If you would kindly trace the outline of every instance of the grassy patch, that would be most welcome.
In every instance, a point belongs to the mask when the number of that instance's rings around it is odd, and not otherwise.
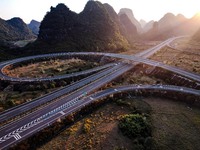
[[[155,140],[158,149],[167,150],[175,149],[178,150],[194,150],[199,149],[200,145],[199,143],[200,137],[199,138],[200,130],[200,124],[199,122],[200,110],[195,108],[191,108],[186,105],[186,104],[179,102],[172,101],[165,99],[153,98],[149,98],[144,100],[152,107],[151,118],[152,124],[153,126],[152,135]]]

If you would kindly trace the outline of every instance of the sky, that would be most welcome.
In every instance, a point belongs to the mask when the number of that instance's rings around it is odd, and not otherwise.
[[[161,18],[167,13],[170,12],[176,15],[180,13],[182,14],[188,18],[190,18],[197,13],[200,13],[200,0],[98,0],[101,2],[110,4],[115,10],[118,13],[121,8],[128,8],[132,9],[134,15],[137,20],[144,19],[142,20],[148,21],[153,20],[157,21]],[[51,6],[55,7],[58,3],[63,3],[67,6],[73,11],[79,13],[84,9],[84,7],[88,0],[0,0],[0,18],[7,20],[12,18],[13,17],[19,17],[23,19],[26,23],[28,23],[33,19],[40,21],[44,18],[45,14],[49,11]]]

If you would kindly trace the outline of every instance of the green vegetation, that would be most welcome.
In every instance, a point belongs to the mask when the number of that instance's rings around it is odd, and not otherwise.
[[[0,62],[3,61],[10,60],[8,59],[13,59],[16,57],[12,54],[9,54],[7,50],[8,50],[8,47],[6,46],[1,45],[1,42],[0,44],[0,55],[1,53],[0,58]]]
[[[54,8],[52,7],[50,12],[48,12],[41,23],[40,29],[40,33],[37,40],[34,44],[29,45],[27,48],[34,49],[34,53],[37,47],[40,51],[46,49],[48,52],[56,49],[56,51],[64,50],[71,51],[118,51],[118,52],[126,50],[130,46],[127,40],[120,31],[119,19],[115,20],[110,16],[114,14],[117,18],[118,17],[116,13],[112,7],[108,7],[101,3],[97,1],[88,1],[83,11],[79,15],[73,12],[63,4],[59,4]]]
[[[35,98],[40,97],[40,96],[45,94],[53,90],[49,90],[49,91],[44,89],[42,90],[37,89],[39,90],[36,89],[39,87],[35,86],[34,87],[34,91],[25,91],[27,90],[23,91],[11,91],[5,92],[7,91],[0,92],[0,108],[2,108],[2,110],[0,110],[1,111],[8,109],[15,106],[29,101]]]
[[[59,88],[67,85],[71,83],[72,79],[70,77],[69,79],[65,79],[57,81],[47,81],[43,82],[27,83],[22,83],[20,82],[16,83],[12,83],[4,81],[0,81],[0,112],[7,109],[20,104],[24,103],[33,99],[41,96]],[[79,59],[77,59],[73,58],[68,60],[58,59],[52,60],[39,62],[34,64],[30,64],[19,65],[19,67],[14,68],[11,70],[7,69],[8,75],[16,77],[44,77],[49,76],[60,75],[74,72],[79,71],[90,69],[93,67],[98,66],[98,63],[94,62],[91,62]],[[82,78],[84,76],[80,76],[80,77],[73,78],[73,82],[74,82]]]
[[[17,105],[30,101],[43,95],[51,92],[63,86],[65,86],[70,83],[70,80],[63,80],[65,79],[58,81],[38,82],[40,83],[12,83],[0,81],[0,91],[1,89],[0,96],[0,111],[2,111]]]
[[[9,20],[7,20],[7,21],[0,18],[0,42],[3,41],[13,41],[29,39],[35,38],[34,34],[31,31],[28,27],[23,21],[22,19],[18,18],[13,18]]]
[[[125,101],[121,99],[120,99],[116,101],[116,104],[120,106],[130,106],[132,104],[129,102]]]
[[[117,149],[121,150],[132,149],[139,146],[137,145],[141,145],[142,141],[147,144],[149,137],[145,139],[138,139],[139,144],[134,144],[137,142],[122,135],[118,128],[118,124],[120,116],[124,115],[133,111],[133,107],[141,104],[136,104],[143,101],[132,99],[122,99],[119,101],[126,101],[132,106],[120,106],[115,103],[107,103],[98,109],[94,109],[94,105],[92,105],[78,114],[82,117],[81,118],[85,116],[87,118],[76,121],[77,117],[68,117],[71,118],[76,118],[75,120],[71,119],[76,122],[71,126],[55,137],[53,137],[57,134],[55,130],[62,126],[59,125],[67,125],[66,120],[67,119],[61,120],[48,128],[41,132],[18,145],[15,149],[20,149],[22,146],[27,147],[40,147],[39,150],[54,149],[61,149],[67,146],[68,150],[81,149],[85,149],[90,150],[95,149],[99,149],[100,146],[103,149]],[[94,111],[92,114],[88,115],[93,109]],[[48,136],[50,141],[46,143]],[[43,138],[44,135],[47,138]],[[88,113],[85,112],[87,109]],[[146,107],[144,109],[146,112]],[[32,142],[34,138],[34,143]],[[137,107],[140,109],[142,108]],[[42,144],[47,143],[44,145]]]
[[[156,149],[156,144],[154,139],[152,136],[152,124],[150,118],[151,107],[145,102],[141,100],[133,99],[120,99],[116,101],[116,103],[117,105],[127,107],[124,109],[129,109],[129,111],[133,112],[130,114],[126,114],[121,116],[118,125],[118,127],[122,133],[124,135],[128,137],[133,140],[133,149],[136,150],[151,150]]]
[[[120,121],[119,126],[119,127],[123,134],[131,138],[143,137],[145,138],[151,135],[151,129],[149,121],[148,121],[146,116],[138,114],[127,114],[129,115],[124,115]]]

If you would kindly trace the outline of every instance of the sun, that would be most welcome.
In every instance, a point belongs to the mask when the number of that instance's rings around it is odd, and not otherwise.
[[[195,14],[198,14],[196,15],[200,17],[200,11],[199,11]]]
[[[198,12],[193,16],[197,19],[200,19],[200,11]]]

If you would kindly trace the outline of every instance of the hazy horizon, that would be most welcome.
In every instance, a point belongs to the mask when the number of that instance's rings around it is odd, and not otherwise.
[[[183,14],[185,17],[190,18],[195,15],[195,14],[200,12],[199,4],[200,2],[199,0],[189,0],[191,1],[185,0],[180,1],[178,0],[162,0],[164,1],[156,0],[150,0],[152,1],[142,0],[139,1],[135,0],[128,0],[120,1],[116,2],[116,0],[98,0],[101,2],[110,4],[115,10],[118,13],[121,8],[127,8],[132,9],[134,15],[137,20],[141,20],[142,19],[148,22],[148,21],[153,20],[157,21],[163,17],[166,13],[172,13],[176,15],[179,14]],[[88,0],[83,0],[79,1],[75,0],[41,0],[28,0],[30,1],[24,0],[1,0],[0,5],[0,18],[7,20],[12,18],[15,17],[19,17],[24,20],[24,22],[28,23],[33,19],[41,22],[47,11],[48,12],[49,11],[51,6],[55,7],[58,3],[63,3],[73,11],[77,13],[80,13],[84,8],[84,7]]]

